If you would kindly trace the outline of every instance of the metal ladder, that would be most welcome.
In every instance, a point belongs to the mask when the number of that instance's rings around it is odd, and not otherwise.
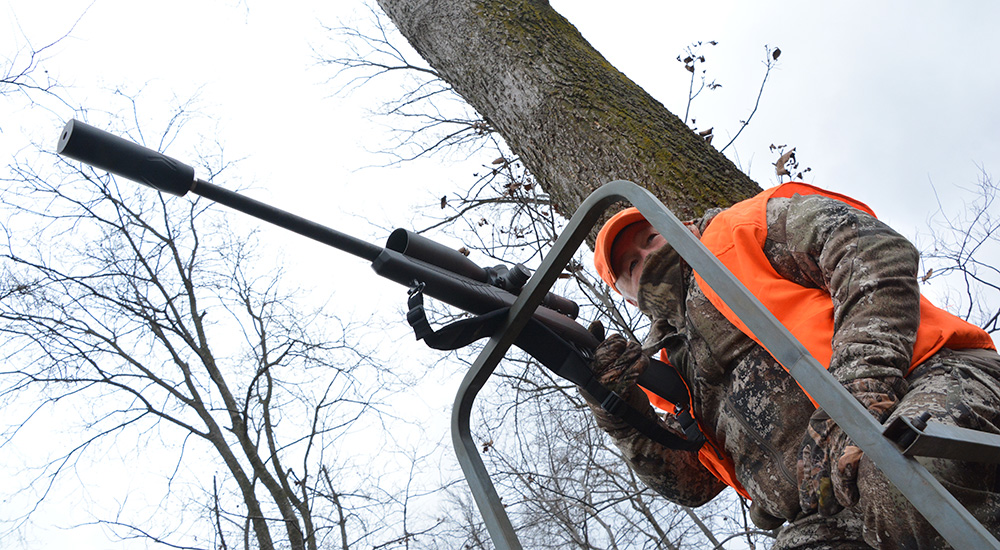
[[[461,466],[493,542],[498,550],[523,548],[492,483],[470,429],[471,410],[476,397],[548,291],[606,209],[618,201],[632,203],[747,326],[808,394],[823,408],[955,549],[1000,549],[1000,543],[912,456],[933,456],[1000,463],[1000,436],[935,423],[925,424],[919,419],[901,419],[884,428],[839,384],[747,289],[710,253],[656,197],[633,183],[619,180],[604,185],[585,199],[512,307],[506,321],[485,346],[462,381],[455,400],[452,418],[452,439]]]

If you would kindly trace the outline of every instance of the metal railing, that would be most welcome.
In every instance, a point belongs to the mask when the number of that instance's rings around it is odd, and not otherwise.
[[[664,205],[649,192],[630,182],[616,181],[602,186],[584,201],[513,305],[505,323],[487,343],[464,378],[456,396],[452,418],[452,437],[459,461],[495,546],[501,550],[522,548],[504,507],[491,481],[470,429],[471,412],[475,398],[528,321],[532,313],[607,208],[619,201],[630,202],[739,317],[774,357],[785,366],[798,383],[838,424],[952,546],[958,549],[1000,549],[1000,543],[914,458],[903,454],[897,444],[883,434],[883,427],[865,409],[717,259],[685,227]],[[893,427],[893,437],[931,443],[916,446],[921,455],[930,454],[944,442],[966,441],[984,455],[995,454],[1000,438],[977,431],[971,442],[961,429],[935,424],[925,432],[919,421]],[[914,441],[910,441],[908,454],[913,454]]]

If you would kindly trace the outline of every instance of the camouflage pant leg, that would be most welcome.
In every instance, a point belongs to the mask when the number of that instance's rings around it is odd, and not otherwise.
[[[863,520],[851,509],[846,509],[835,515],[827,517],[815,513],[784,525],[779,532],[772,550],[871,550],[871,546],[863,541]]]
[[[942,350],[917,368],[908,378],[910,389],[893,414],[893,418],[900,415],[915,417],[926,411],[932,413],[930,420],[993,433],[1000,433],[1000,356],[993,352],[982,350]],[[859,488],[861,497],[857,509],[864,519],[866,540],[874,547],[885,549],[936,549],[950,547],[877,469],[871,461],[863,458],[859,467]],[[941,459],[918,459],[994,535],[1000,535],[1000,467],[994,464],[972,463]]]

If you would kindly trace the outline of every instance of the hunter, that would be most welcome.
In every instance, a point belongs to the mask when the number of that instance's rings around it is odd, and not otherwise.
[[[656,351],[682,375],[691,396],[691,410],[707,442],[698,452],[665,449],[591,402],[599,426],[611,436],[632,469],[652,488],[674,502],[689,506],[705,504],[728,486],[751,501],[751,518],[758,527],[778,530],[774,549],[942,548],[948,545],[796,382],[633,207],[617,214],[602,227],[595,248],[595,263],[602,278],[651,320],[650,332],[642,345],[614,333],[599,346],[592,366],[598,378],[632,404],[676,428],[672,404],[643,390],[635,381]],[[868,207],[854,199],[801,183],[785,183],[724,210],[714,209],[686,225],[880,423],[901,415],[916,417],[929,412],[930,420],[1000,434],[1000,359],[987,332],[930,304],[920,293],[917,280],[919,253],[909,241],[877,219]],[[923,463],[994,535],[1000,534],[1000,473],[997,465],[934,459]]]

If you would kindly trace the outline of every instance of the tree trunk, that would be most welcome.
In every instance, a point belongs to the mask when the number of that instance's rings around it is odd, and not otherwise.
[[[607,181],[626,178],[651,190],[682,219],[700,214],[708,207],[724,207],[760,192],[758,186],[661,104],[608,63],[567,20],[557,13],[543,0],[378,0],[379,4],[419,54],[498,131],[546,191],[561,214],[569,217],[589,193]]]

